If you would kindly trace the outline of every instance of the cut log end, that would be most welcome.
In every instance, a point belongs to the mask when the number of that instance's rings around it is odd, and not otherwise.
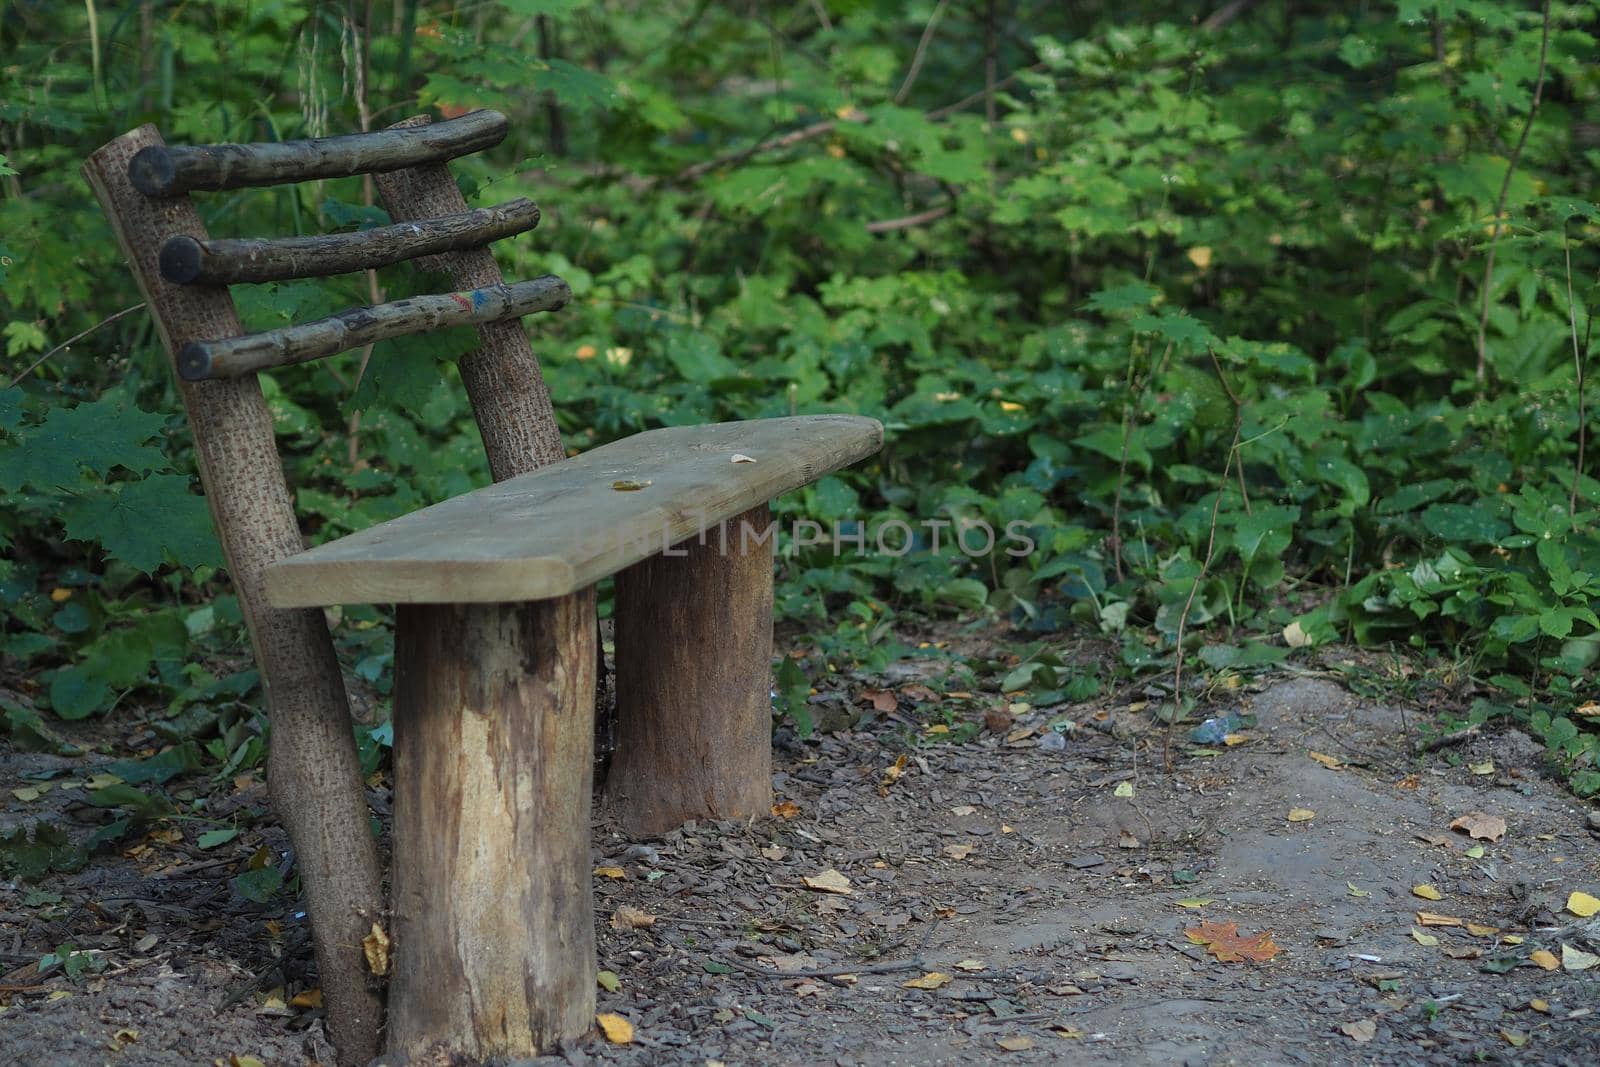
[[[195,281],[202,272],[204,249],[198,240],[186,235],[179,235],[166,240],[161,247],[158,260],[161,275],[166,281],[176,284],[185,284]]]
[[[151,146],[139,150],[128,163],[128,179],[136,190],[148,197],[157,198],[181,194],[181,190],[175,190],[176,166],[171,154],[165,146]]]
[[[181,378],[191,382],[205,380],[211,376],[212,362],[209,350],[203,342],[189,342],[180,348],[175,358],[176,368]]]

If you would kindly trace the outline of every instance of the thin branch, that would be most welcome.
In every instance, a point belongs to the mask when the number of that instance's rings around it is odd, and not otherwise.
[[[909,94],[919,75],[926,57],[926,53],[939,23],[948,5],[948,0],[939,0],[923,31],[907,73],[893,99],[896,105],[901,104]]]
[[[954,205],[947,203],[919,213],[896,218],[865,223],[865,228],[868,233],[878,234],[913,228],[952,214]]]
[[[1200,23],[1200,28],[1205,31],[1214,32],[1223,28],[1249,8],[1254,0],[1233,0],[1226,4]]]
[[[102,327],[145,308],[146,304],[142,302],[116,312],[47,351],[9,382],[7,388],[12,388],[19,384],[35,370],[52,357]]]
[[[1569,324],[1573,349],[1576,381],[1578,424],[1577,452],[1569,504],[1569,516],[1575,515],[1580,482],[1585,465],[1587,419],[1585,390],[1586,382],[1586,357],[1588,333],[1593,321],[1593,312],[1586,309],[1587,322],[1584,342],[1581,346],[1576,325],[1575,304],[1572,286],[1572,269],[1569,242],[1565,222],[1563,222],[1563,248],[1565,259],[1566,284],[1569,307]]]
[[[1519,139],[1509,158],[1492,217],[1490,241],[1482,286],[1480,318],[1477,337],[1477,356],[1476,379],[1480,387],[1485,382],[1487,357],[1486,334],[1490,303],[1493,273],[1502,215],[1513,175],[1527,141],[1541,101],[1545,78],[1551,20],[1551,0],[1544,0],[1541,43],[1534,92],[1528,114]]]

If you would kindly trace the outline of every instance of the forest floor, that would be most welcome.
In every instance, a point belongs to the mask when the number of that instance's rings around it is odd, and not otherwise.
[[[599,812],[595,824],[596,918],[604,979],[598,1007],[632,1023],[632,1042],[614,1045],[596,1034],[539,1063],[654,1064],[1457,1064],[1469,1061],[1585,1065],[1600,1063],[1600,965],[1600,922],[1565,910],[1573,890],[1600,895],[1600,820],[1547,775],[1542,747],[1512,728],[1443,739],[1428,733],[1434,715],[1415,703],[1357,697],[1319,666],[1261,678],[1214,698],[1206,714],[1249,713],[1256,721],[1223,744],[1197,745],[1180,726],[1170,737],[1173,770],[1161,769],[1163,732],[1137,694],[1048,710],[1017,706],[965,740],[948,740],[951,695],[938,715],[938,662],[912,660],[853,695],[876,706],[857,724],[801,742],[780,730],[775,763],[775,815],[749,824],[693,824],[656,841],[630,842]],[[207,853],[167,831],[99,854],[83,870],[0,887],[0,1065],[331,1064],[308,986],[314,984],[304,921],[285,894],[255,905],[233,892],[229,878],[258,848],[283,849],[281,830],[262,825]],[[0,828],[42,814],[28,787],[60,758],[0,748]],[[98,973],[38,972],[39,957],[67,941],[93,956]],[[244,802],[263,803],[259,782],[232,782]]]

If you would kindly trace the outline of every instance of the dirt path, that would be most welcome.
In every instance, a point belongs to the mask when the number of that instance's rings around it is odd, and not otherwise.
[[[1062,748],[1040,747],[1038,733],[950,744],[902,719],[780,750],[777,796],[798,809],[791,819],[686,828],[661,841],[631,843],[600,823],[595,863],[624,875],[596,877],[602,961],[618,988],[600,993],[601,1010],[625,1015],[636,1031],[626,1047],[592,1038],[545,1062],[793,1064],[1455,1064],[1474,1061],[1585,1065],[1600,1063],[1600,970],[1542,969],[1533,952],[1600,952],[1600,918],[1584,921],[1563,910],[1571,890],[1600,895],[1600,842],[1583,807],[1541,774],[1541,749],[1516,731],[1473,739],[1420,760],[1411,757],[1404,713],[1353,697],[1326,680],[1297,677],[1241,699],[1259,722],[1242,743],[1199,754],[1185,742],[1175,774],[1154,773],[1114,737],[1143,723],[1138,711],[1070,731]],[[0,1020],[0,1064],[180,1064],[245,1053],[286,1065],[326,1054],[314,1015],[264,1002],[249,975],[295,990],[306,950],[290,913],[273,941],[266,913],[217,914],[211,931],[185,931],[154,908],[41,921],[12,886],[0,892],[0,947],[10,961],[46,950],[66,926],[93,940],[120,918],[119,945],[137,945],[159,928],[161,946],[111,950],[113,970],[87,981],[16,994]],[[1184,933],[1209,922],[1270,935],[1278,950],[1268,962],[1220,962]],[[1504,819],[1502,839],[1473,841],[1448,824],[1471,811]],[[71,899],[107,876],[93,868],[43,887]],[[831,869],[849,879],[849,894],[820,892],[804,882]],[[647,927],[611,918],[625,904],[655,917]],[[217,1004],[244,979],[249,996],[217,1015]],[[1422,925],[1422,910],[1464,925]],[[1418,898],[1415,886],[1433,886],[1440,900]],[[890,773],[910,740],[914,756]]]

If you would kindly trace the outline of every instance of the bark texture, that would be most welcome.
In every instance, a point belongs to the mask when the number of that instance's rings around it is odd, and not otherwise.
[[[127,178],[137,191],[154,198],[175,197],[194,190],[222,190],[398,170],[422,164],[437,164],[493,146],[504,138],[509,124],[503,113],[482,109],[405,135],[393,129],[313,139],[264,143],[169,146],[164,144],[144,146],[125,163]]]
[[[764,503],[698,538],[689,539],[616,575],[616,679],[618,743],[606,786],[624,827],[639,836],[665,833],[691,818],[740,819],[767,813],[771,802],[770,689],[773,595],[772,542],[746,536],[744,530],[766,533],[770,511]]]
[[[510,320],[479,326],[480,347],[460,359],[459,367],[485,446],[493,478],[496,482],[560,460],[565,456],[548,388],[520,321]],[[399,222],[463,213],[467,204],[447,167],[437,164],[373,176],[379,197],[392,219]],[[502,275],[488,247],[420,259],[423,268],[447,271],[457,289],[477,289],[502,284]],[[391,131],[428,126],[428,116],[417,116],[395,125]]]
[[[302,543],[274,441],[272,421],[255,378],[179,384],[193,433],[201,478],[260,667],[272,731],[268,774],[274,806],[286,826],[297,853],[327,1009],[328,1029],[344,1065],[363,1064],[376,1054],[382,1002],[367,973],[360,941],[381,914],[381,882],[345,690],[322,612],[272,609],[263,595],[263,572],[270,563],[301,551]],[[163,144],[157,130],[149,124],[109,142],[86,161],[82,171],[99,199],[146,300],[170,357],[189,341],[238,334],[242,328],[226,289],[176,287],[161,279],[156,259],[163,240],[178,233],[206,236],[199,215],[185,198],[149,200],[128,183],[128,163],[138,151]]]
[[[187,235],[170,238],[161,246],[160,265],[163,277],[174,283],[222,285],[330,276],[383,267],[410,259],[481,246],[534,229],[540,220],[540,209],[530,200],[519,198],[497,206],[434,219],[420,220],[350,232],[293,237],[199,240]]]
[[[552,274],[534,280],[449,294],[418,296],[381,304],[350,309],[321,319],[269,331],[218,340],[188,342],[179,350],[178,371],[185,379],[230,378],[327,357],[382,340],[452,327],[501,321],[565,306],[572,296],[566,283]]]
[[[595,653],[593,588],[564,598],[519,604],[400,606],[396,650],[394,852],[395,964],[390,990],[389,1053],[413,1057],[437,1048],[474,1059],[535,1056],[590,1029],[595,1001],[595,952],[589,841]]]

